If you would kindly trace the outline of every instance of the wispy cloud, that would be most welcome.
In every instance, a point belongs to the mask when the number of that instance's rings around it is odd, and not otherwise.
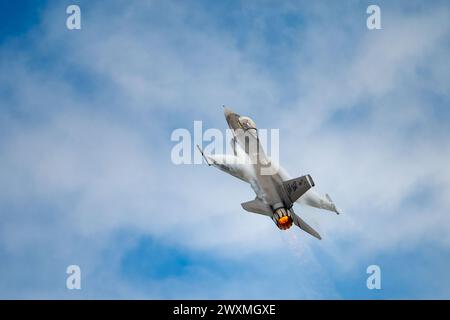
[[[81,32],[64,29],[65,7],[50,2],[42,17],[42,23],[21,37],[4,43],[1,49],[0,78],[0,152],[0,211],[1,296],[35,298],[57,297],[204,298],[279,298],[361,297],[347,287],[357,283],[364,291],[366,263],[379,263],[399,275],[398,264],[417,263],[406,253],[426,251],[425,245],[432,245],[435,253],[448,250],[450,174],[446,161],[450,155],[448,113],[449,8],[444,2],[428,6],[384,3],[382,31],[371,32],[365,29],[365,6],[357,2],[341,5],[318,2],[311,4],[283,3],[213,5],[207,2],[112,2],[107,5],[93,1],[82,3],[83,25]],[[294,230],[281,235],[270,220],[242,212],[239,203],[255,197],[248,186],[203,166],[174,166],[170,161],[170,132],[177,127],[191,127],[193,120],[204,120],[204,126],[225,128],[220,106],[224,103],[254,118],[261,127],[280,127],[282,160],[293,175],[311,172],[322,192],[329,192],[346,213],[338,217],[306,208],[297,209],[321,229],[325,239],[320,243]],[[65,290],[65,266],[80,263],[85,276],[83,290],[75,293]],[[421,279],[428,279],[448,258],[431,255],[438,266],[419,270]],[[414,284],[404,291],[384,291],[385,297],[416,297]],[[405,284],[401,276],[390,277],[392,288]],[[163,276],[154,268],[167,268],[169,274]],[[351,285],[342,287],[342,278],[351,279]],[[172,252],[179,260],[166,258]],[[437,295],[449,295],[444,288]]]

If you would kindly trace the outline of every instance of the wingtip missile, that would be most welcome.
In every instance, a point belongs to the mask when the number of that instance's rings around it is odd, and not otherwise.
[[[335,204],[329,195],[330,194],[326,194],[325,196],[330,203],[332,207],[334,212],[338,215],[342,213],[342,209],[341,211]]]
[[[208,165],[209,166],[211,166],[212,165],[205,154],[204,153],[203,151],[197,143],[197,146],[196,144],[197,148],[201,154],[205,161]]]

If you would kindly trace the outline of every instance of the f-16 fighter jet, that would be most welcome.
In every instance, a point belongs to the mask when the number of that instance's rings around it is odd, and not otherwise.
[[[255,199],[241,204],[244,210],[270,217],[280,230],[287,230],[294,224],[316,238],[321,239],[320,235],[294,212],[293,206],[295,202],[314,207],[340,213],[328,194],[323,197],[318,194],[311,188],[315,186],[312,176],[306,175],[292,179],[283,168],[276,164],[272,164],[262,148],[255,123],[251,118],[237,114],[224,106],[224,112],[226,120],[233,133],[231,144],[234,155],[204,154],[201,148],[197,146],[207,164],[213,166],[250,184],[256,195]]]

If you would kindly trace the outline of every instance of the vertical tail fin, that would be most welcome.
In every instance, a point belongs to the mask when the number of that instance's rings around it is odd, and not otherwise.
[[[311,188],[315,185],[313,180],[311,176],[310,175],[306,175],[294,179],[288,180],[283,182],[283,185],[292,203],[293,203],[298,199]]]

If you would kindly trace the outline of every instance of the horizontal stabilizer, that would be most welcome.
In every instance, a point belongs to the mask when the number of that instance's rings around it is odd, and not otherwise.
[[[314,182],[310,175],[306,175],[301,177],[289,180],[283,182],[283,185],[292,203],[293,203],[298,199],[312,187],[314,186]]]
[[[306,232],[320,240],[322,239],[318,232],[315,230],[310,226],[303,220],[298,216],[291,210],[291,213],[293,217],[294,223],[296,225],[301,229]]]
[[[266,204],[261,200],[257,198],[254,199],[254,200],[242,203],[241,204],[244,210],[254,213],[262,214],[263,215],[272,216],[273,212],[270,206]]]

